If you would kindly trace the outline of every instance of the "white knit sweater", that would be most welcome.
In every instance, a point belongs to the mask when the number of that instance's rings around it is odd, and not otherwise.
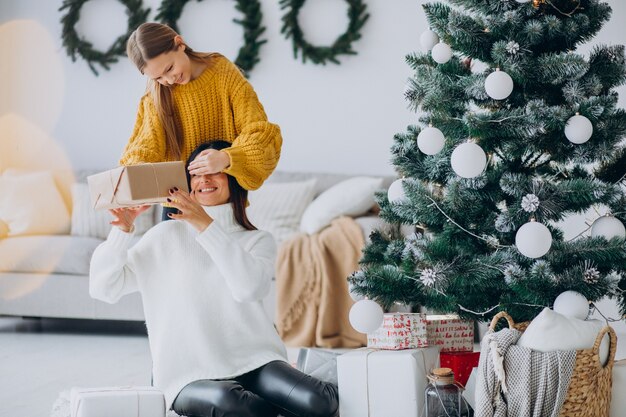
[[[246,230],[235,221],[231,204],[204,208],[215,221],[200,234],[185,221],[165,221],[152,228],[129,250],[132,235],[113,227],[107,239],[94,252],[90,269],[90,293],[92,297],[114,304],[124,295],[137,291],[141,291],[153,363],[153,384],[164,392],[168,409],[184,385],[202,379],[222,379],[241,375],[274,360],[286,360],[285,348],[262,304],[262,299],[268,292],[274,272],[277,244],[268,232]]]

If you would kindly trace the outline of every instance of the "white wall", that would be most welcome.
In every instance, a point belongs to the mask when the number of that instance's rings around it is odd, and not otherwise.
[[[267,43],[261,48],[261,60],[250,76],[271,120],[283,129],[284,145],[279,169],[291,171],[323,171],[347,173],[391,174],[395,171],[388,161],[393,135],[415,121],[415,115],[408,111],[403,96],[405,81],[411,73],[404,62],[404,55],[419,48],[418,37],[425,28],[425,19],[418,0],[366,1],[371,16],[363,31],[363,38],[353,45],[359,55],[341,58],[342,65],[319,66],[294,60],[290,43],[280,33],[282,12],[277,1],[262,0]],[[74,168],[105,168],[115,165],[132,128],[138,101],[146,83],[126,57],[96,78],[82,60],[73,63],[61,47],[60,0],[0,0],[0,77],[2,81],[0,116],[15,112],[31,124],[50,134],[53,146],[61,148]],[[183,35],[191,46],[200,51],[220,51],[233,59],[241,43],[241,29],[230,22],[237,14],[231,1],[189,2],[179,23]],[[98,47],[103,49],[125,30],[124,6],[113,0],[92,0],[83,7],[79,30]],[[311,41],[328,44],[347,26],[346,3],[338,0],[307,1],[301,15],[302,25]],[[626,19],[626,4],[618,0],[610,0],[615,15],[594,41],[598,43],[625,43],[626,36],[622,22]],[[148,19],[154,17],[159,0],[144,0],[144,5],[153,9]],[[621,87],[621,106],[625,103],[626,90]],[[1,136],[0,141],[12,141],[7,136]]]

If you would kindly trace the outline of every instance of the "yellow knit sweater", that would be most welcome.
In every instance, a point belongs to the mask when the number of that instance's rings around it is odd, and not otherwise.
[[[257,189],[274,170],[279,160],[282,143],[282,138],[279,126],[268,122],[264,109],[252,87],[234,64],[221,55],[217,55],[200,76],[186,84],[174,86],[172,92],[177,114],[177,121],[183,134],[182,161],[186,160],[194,149],[203,142],[220,139],[232,143],[231,147],[224,150],[230,157],[230,165],[224,172],[235,177],[243,188],[250,190]],[[164,130],[158,117],[152,97],[147,93],[141,100],[134,129],[120,160],[120,165],[167,161],[172,159],[166,154],[165,135]]]

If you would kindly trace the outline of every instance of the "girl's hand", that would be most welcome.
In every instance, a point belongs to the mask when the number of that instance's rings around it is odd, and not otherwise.
[[[174,188],[169,190],[171,197],[167,199],[170,206],[179,210],[180,214],[169,213],[169,217],[173,219],[186,221],[200,232],[204,231],[214,220],[205,212],[203,208],[196,200],[194,195]]]
[[[142,205],[142,206],[111,209],[108,211],[116,218],[110,222],[111,225],[116,226],[126,233],[130,233],[134,228],[134,222],[137,217],[142,213],[149,209],[150,205]]]
[[[221,172],[230,166],[230,158],[228,154],[214,149],[208,149],[201,152],[189,165],[188,170],[191,175],[198,175],[213,174]]]

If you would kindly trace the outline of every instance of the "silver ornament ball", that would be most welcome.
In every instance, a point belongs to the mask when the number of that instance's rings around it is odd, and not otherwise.
[[[557,296],[554,302],[553,309],[556,312],[568,317],[584,320],[587,318],[589,311],[589,301],[581,294],[574,291],[566,291]]]
[[[442,132],[438,128],[432,127],[427,127],[421,131],[417,138],[417,143],[418,147],[423,153],[428,155],[432,155],[436,154],[442,150],[445,144],[445,138]]]
[[[578,114],[568,119],[564,131],[565,135],[569,141],[575,144],[581,144],[587,142],[591,137],[593,133],[593,126],[590,120],[584,116]]]
[[[361,333],[371,333],[380,327],[383,321],[383,309],[374,301],[365,299],[357,302],[353,305],[349,313],[349,321],[354,329]]]
[[[426,30],[421,34],[420,39],[420,43],[424,51],[430,51],[435,45],[439,43],[439,38],[437,34],[431,30]]]
[[[484,151],[478,144],[467,142],[456,147],[452,153],[450,162],[455,173],[461,177],[466,178],[473,178],[479,176],[485,170],[487,159]]]
[[[603,237],[609,240],[615,237],[622,239],[626,238],[626,229],[623,223],[618,219],[610,215],[606,215],[596,219],[592,225],[591,232],[591,237]]]
[[[538,258],[548,253],[552,243],[552,235],[548,228],[544,225],[535,221],[531,221],[521,226],[516,233],[515,244],[520,253],[529,258]]]
[[[498,69],[490,74],[485,80],[485,90],[488,95],[492,98],[497,100],[501,100],[505,99],[510,95],[513,90],[514,84],[512,78],[505,72]]]
[[[451,59],[452,55],[452,50],[449,45],[443,42],[440,42],[432,48],[431,55],[434,61],[440,64],[445,64]]]

